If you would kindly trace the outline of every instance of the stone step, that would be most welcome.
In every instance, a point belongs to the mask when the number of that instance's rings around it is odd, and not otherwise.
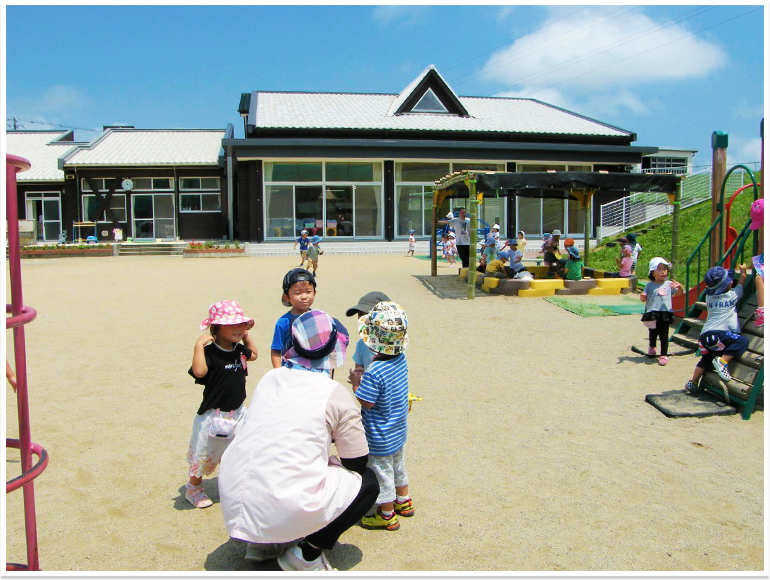
[[[530,288],[519,290],[518,295],[522,297],[533,297],[554,296],[556,289],[552,287],[550,288],[534,288],[530,287]],[[533,281],[530,281],[530,285]]]
[[[618,290],[622,288],[630,288],[629,280],[625,278],[600,278],[596,280],[597,288],[617,288]]]
[[[596,288],[592,288],[588,290],[588,295],[620,295],[621,287],[611,287],[607,288],[597,287]],[[598,282],[602,279],[596,281],[598,285]]]

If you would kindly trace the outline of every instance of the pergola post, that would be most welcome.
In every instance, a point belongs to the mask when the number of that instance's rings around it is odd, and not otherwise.
[[[471,300],[475,298],[476,268],[477,226],[477,207],[479,202],[476,197],[476,182],[475,175],[465,181],[469,191],[470,217],[470,240],[468,277],[468,299]]]
[[[438,197],[439,193],[437,188],[434,188],[433,197],[432,222],[432,226],[430,243],[431,245],[429,249],[431,262],[431,276],[433,277],[437,276],[437,223]]]

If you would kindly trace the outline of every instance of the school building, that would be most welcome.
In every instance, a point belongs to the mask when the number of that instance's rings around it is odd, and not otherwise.
[[[250,242],[293,240],[305,228],[332,241],[405,240],[411,228],[422,238],[430,237],[433,182],[447,174],[464,169],[518,172],[547,171],[594,171],[629,172],[642,166],[643,157],[657,153],[659,148],[634,146],[635,133],[532,99],[458,96],[431,65],[398,94],[319,93],[255,91],[241,95],[237,110],[243,121],[244,138],[235,137],[233,124],[223,129],[172,129],[152,130],[109,126],[90,143],[75,142],[71,131],[7,131],[6,152],[30,159],[32,170],[18,174],[18,215],[34,224],[37,240],[49,242],[91,235],[111,241],[118,229],[123,238],[180,240],[233,239]],[[575,200],[486,196],[478,214],[487,224],[499,223],[504,234],[525,230],[529,238],[557,228],[569,235],[582,235],[585,217]],[[593,219],[598,225],[598,206],[623,194],[599,191],[593,199]],[[467,204],[467,200],[447,200],[438,212],[442,216]]]

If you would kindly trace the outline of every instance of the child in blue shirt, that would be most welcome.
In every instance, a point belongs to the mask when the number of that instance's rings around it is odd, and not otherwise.
[[[299,265],[300,268],[304,268],[305,262],[308,258],[307,254],[310,241],[308,237],[308,232],[305,228],[301,232],[301,237],[297,238],[297,239],[292,249],[296,249],[298,243],[300,248],[301,261]]]
[[[406,314],[400,306],[393,302],[379,302],[370,313],[359,318],[359,333],[363,341],[375,354],[373,361],[363,376],[352,375],[353,390],[362,407],[362,418],[369,448],[368,466],[376,473],[380,488],[375,512],[362,518],[362,526],[367,529],[383,529],[394,531],[401,527],[397,516],[410,517],[416,512],[409,496],[408,477],[405,466],[404,446],[407,438],[408,388],[408,367],[403,351],[408,345]]]
[[[273,368],[278,368],[284,365],[282,356],[290,335],[292,324],[297,317],[311,309],[316,293],[316,282],[314,276],[307,270],[300,268],[294,268],[285,275],[282,286],[283,291],[282,298],[283,305],[292,307],[289,311],[278,319],[275,326],[273,339],[271,345],[271,360]]]

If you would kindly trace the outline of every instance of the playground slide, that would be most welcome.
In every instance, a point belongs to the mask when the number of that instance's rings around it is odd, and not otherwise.
[[[685,294],[677,294],[672,297],[672,303],[674,316],[681,318],[686,317],[685,308]],[[697,302],[699,297],[706,288],[705,282],[701,282],[697,287],[691,287],[689,294],[689,299],[688,303],[690,307]],[[707,311],[704,310],[699,317],[705,319],[707,315]]]

